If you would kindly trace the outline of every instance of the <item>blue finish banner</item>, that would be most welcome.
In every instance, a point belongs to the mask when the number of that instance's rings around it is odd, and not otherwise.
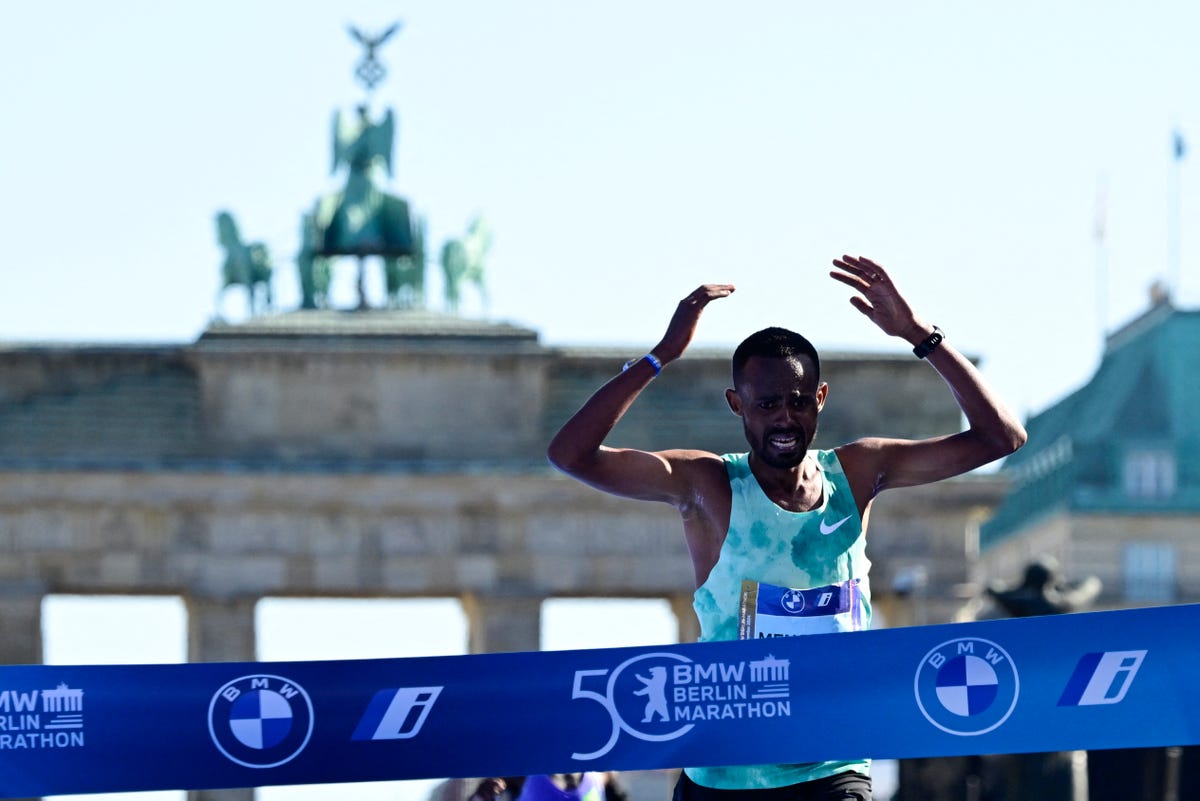
[[[108,666],[0,666],[0,795],[10,797],[93,792],[207,788],[784,762],[866,757],[895,758],[1200,744],[1200,606],[1190,605],[860,632],[655,647],[380,660]]]

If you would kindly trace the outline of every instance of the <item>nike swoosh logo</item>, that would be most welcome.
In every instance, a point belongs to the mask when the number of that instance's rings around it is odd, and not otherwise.
[[[820,531],[822,535],[828,535],[832,533],[842,526],[850,517],[848,514],[847,516],[836,522],[831,525],[827,523],[823,518],[820,522]]]

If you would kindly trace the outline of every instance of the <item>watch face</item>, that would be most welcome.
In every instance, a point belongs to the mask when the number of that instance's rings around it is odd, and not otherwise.
[[[920,358],[924,358],[936,348],[944,339],[944,334],[941,330],[935,326],[933,332],[924,340],[913,348],[913,353]]]

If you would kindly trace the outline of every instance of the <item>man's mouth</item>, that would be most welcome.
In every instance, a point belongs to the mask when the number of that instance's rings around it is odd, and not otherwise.
[[[794,433],[774,433],[767,436],[767,443],[774,448],[781,450],[794,450],[799,447],[800,439],[798,435]]]

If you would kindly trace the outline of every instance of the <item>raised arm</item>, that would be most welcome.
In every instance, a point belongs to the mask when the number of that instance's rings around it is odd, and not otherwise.
[[[1028,435],[1014,413],[995,395],[975,366],[944,339],[923,356],[947,383],[968,423],[966,431],[919,441],[872,438],[849,444],[839,452],[852,478],[861,505],[884,489],[929,483],[964,473],[1012,453],[1024,444]],[[850,298],[851,304],[889,335],[899,337],[915,347],[930,342],[936,328],[915,314],[882,266],[866,258],[845,256],[832,262],[838,269],[829,275],[861,293]],[[867,490],[867,497],[860,496],[860,488]]]
[[[549,444],[547,455],[553,465],[569,475],[599,489],[619,496],[672,503],[678,506],[685,502],[690,486],[689,465],[712,455],[694,451],[647,452],[633,449],[615,449],[602,445],[612,429],[637,397],[663,367],[680,357],[692,340],[702,311],[711,301],[731,295],[735,288],[728,284],[705,284],[680,301],[663,337],[649,354],[609,380],[565,423]]]

